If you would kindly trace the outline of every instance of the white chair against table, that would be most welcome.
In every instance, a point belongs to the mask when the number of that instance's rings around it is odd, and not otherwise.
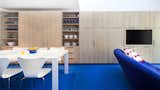
[[[39,53],[43,52],[41,53],[46,52],[48,51],[48,48],[38,48],[37,52]]]
[[[8,90],[10,89],[10,78],[15,75],[21,72],[22,70],[23,69],[12,68],[8,69],[10,68],[7,68],[10,62],[11,61],[7,58],[0,58],[0,77],[4,79],[8,79]]]
[[[20,65],[22,68],[24,74],[24,78],[23,77],[22,82],[20,86],[22,85],[24,79],[28,78],[39,78],[43,80],[44,81],[45,80],[44,76],[46,76],[50,71],[51,73],[51,69],[50,69],[43,68],[43,66],[45,63],[46,59],[42,58],[18,58],[18,61]],[[21,88],[19,89],[21,90]]]
[[[11,50],[17,52],[26,51],[29,49],[27,48],[23,48],[15,47]]]

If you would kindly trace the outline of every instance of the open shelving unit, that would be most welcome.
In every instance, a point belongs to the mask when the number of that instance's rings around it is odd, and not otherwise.
[[[0,38],[3,40],[3,46],[6,47],[11,47],[18,46],[18,12],[3,12],[2,25],[3,29],[2,30],[2,35],[4,35]],[[12,46],[9,46],[7,43],[9,42],[13,42],[16,44]]]
[[[62,35],[63,39],[62,43],[64,47],[67,47],[65,48],[69,51],[69,55],[70,63],[78,63],[79,57],[79,12],[63,12],[63,24],[62,28],[63,26]]]

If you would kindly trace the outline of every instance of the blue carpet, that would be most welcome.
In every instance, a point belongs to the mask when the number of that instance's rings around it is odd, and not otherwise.
[[[65,75],[63,71],[63,65],[59,65],[59,90],[132,90],[132,89],[127,80],[122,70],[118,64],[98,64],[93,65],[70,65],[70,70],[68,75]],[[27,79],[23,80],[23,84],[22,82],[23,74],[21,73],[11,78],[11,89],[9,90],[52,90],[51,77],[52,79],[51,74],[50,72],[45,78],[45,82],[43,84],[43,80],[39,79]],[[0,79],[0,90],[7,90],[7,79]],[[50,65],[45,65],[45,68],[49,68],[52,66]],[[17,68],[17,66],[10,66],[10,67],[14,68],[13,67]],[[44,88],[46,89],[43,89]]]

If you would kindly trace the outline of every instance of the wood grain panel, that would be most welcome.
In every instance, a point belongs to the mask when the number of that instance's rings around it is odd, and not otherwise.
[[[33,46],[44,47],[61,46],[62,42],[61,29],[62,31],[61,27],[62,27],[60,23],[62,22],[62,17],[61,12],[37,11],[25,11],[23,12],[19,12],[19,46],[22,47],[29,47]]]

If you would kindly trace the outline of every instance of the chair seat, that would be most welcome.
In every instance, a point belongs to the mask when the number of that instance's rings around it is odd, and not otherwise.
[[[23,69],[15,68],[8,68],[10,69],[6,69],[3,73],[1,77],[2,78],[9,78],[23,71],[21,70]]]
[[[51,69],[47,68],[42,68],[44,69],[41,69],[39,73],[38,72],[37,76],[33,76],[29,77],[28,76],[24,78],[42,78],[50,72],[51,72]]]
[[[48,74],[50,71],[51,73],[51,69],[45,68],[46,69],[42,69],[38,75],[38,78],[41,78]]]

